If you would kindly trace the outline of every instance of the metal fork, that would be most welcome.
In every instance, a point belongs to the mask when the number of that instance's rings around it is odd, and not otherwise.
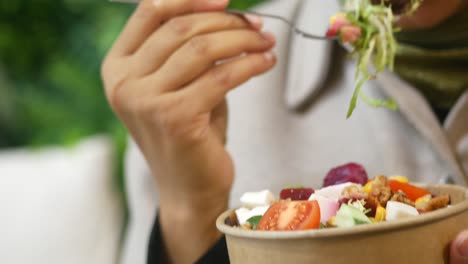
[[[336,40],[337,38],[338,37],[333,37],[321,36],[307,32],[306,31],[299,28],[291,21],[281,16],[277,15],[269,14],[253,11],[248,11],[229,9],[225,11],[232,14],[243,15],[253,15],[274,19],[279,20],[283,22],[287,25],[297,34],[303,37],[311,39],[322,40]]]
[[[301,36],[305,38],[319,40],[335,40],[338,38],[336,37],[318,36],[320,35],[310,33],[304,30],[299,28],[291,21],[281,16],[272,14],[262,13],[262,12],[238,10],[234,9],[227,9],[226,12],[236,15],[253,15],[279,20],[283,22],[293,30],[296,34]],[[112,2],[131,3],[135,4],[142,0],[109,0]]]

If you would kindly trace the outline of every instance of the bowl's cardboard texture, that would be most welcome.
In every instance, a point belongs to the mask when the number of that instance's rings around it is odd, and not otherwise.
[[[285,264],[317,263],[324,264],[348,264],[352,263],[367,264],[404,263],[435,264],[448,263],[448,251],[450,243],[460,231],[468,229],[468,189],[459,186],[447,185],[423,185],[435,194],[450,194],[452,203],[451,207],[408,219],[382,223],[365,225],[349,228],[341,228],[301,231],[250,231],[230,226],[231,221],[235,221],[235,215],[233,209],[224,213],[217,220],[217,228],[225,234],[231,263],[236,264]]]

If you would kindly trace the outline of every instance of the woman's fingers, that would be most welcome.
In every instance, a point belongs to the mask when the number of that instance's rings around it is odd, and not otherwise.
[[[159,85],[156,88],[158,93],[179,89],[183,86],[191,82],[214,65],[219,61],[229,59],[247,53],[255,53],[264,52],[270,49],[274,46],[275,40],[271,33],[262,33],[250,30],[235,30],[198,36],[193,38],[185,44],[170,57],[159,70],[152,75],[148,76],[150,83],[155,83]],[[148,89],[156,89],[149,86]]]
[[[450,251],[450,264],[464,264],[468,263],[468,230],[464,230],[466,231],[461,232],[452,243]]]
[[[185,88],[176,92],[187,98],[191,98],[189,102],[193,105],[188,108],[195,114],[199,114],[211,112],[214,108],[222,102],[228,92],[255,76],[262,74],[271,69],[275,64],[276,58],[272,52],[250,54],[216,66],[211,69],[194,82]]]
[[[184,138],[189,141],[199,140],[209,126],[212,117],[216,118],[214,110],[218,106],[222,105],[224,99],[227,92],[253,77],[265,72],[273,67],[276,60],[274,55],[270,52],[254,54],[247,55],[216,66],[211,69],[190,85],[176,92],[166,93],[156,97],[141,95],[138,104],[130,105],[131,112],[135,112],[139,115],[145,117],[161,131],[167,136],[181,140]]]
[[[245,28],[250,28],[254,27],[243,18],[239,16],[227,14],[223,12],[214,12],[210,13],[200,13],[181,16],[173,18],[164,24],[148,38],[135,54],[133,59],[139,62],[134,69],[135,73],[140,76],[146,75],[158,69],[172,53],[181,47],[182,45],[195,36],[212,33],[220,31],[233,30]]]
[[[136,51],[138,48],[163,22],[168,20],[175,16],[194,12],[213,11],[223,10],[227,5],[230,0],[142,0],[128,22],[116,43],[112,49],[111,53],[116,53],[120,55],[129,55]]]

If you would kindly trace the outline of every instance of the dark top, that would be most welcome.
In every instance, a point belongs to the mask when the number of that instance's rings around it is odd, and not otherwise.
[[[159,222],[159,217],[156,218],[150,238],[149,246],[147,264],[159,264],[164,263],[164,257],[160,227]],[[226,264],[230,263],[226,243],[224,235],[209,251],[196,262],[198,264]]]

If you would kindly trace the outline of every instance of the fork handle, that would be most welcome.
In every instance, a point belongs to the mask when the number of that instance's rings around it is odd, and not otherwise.
[[[247,11],[235,9],[227,9],[226,12],[236,15],[254,15],[262,17],[270,18],[282,21],[283,22],[289,26],[295,33],[306,38],[314,39],[319,40],[334,40],[338,39],[336,37],[332,37],[320,36],[306,32],[296,27],[292,22],[285,18],[281,16],[277,15],[263,13],[255,11]],[[108,0],[111,2],[131,3],[135,4],[141,1],[142,0]]]
[[[278,15],[268,14],[260,12],[254,11],[248,11],[233,9],[228,9],[225,11],[232,14],[241,15],[253,15],[270,18],[282,21],[283,22],[289,26],[295,33],[307,38],[321,40],[335,40],[338,38],[334,37],[320,36],[313,34],[308,33],[296,27],[292,22],[287,19],[283,17]]]

